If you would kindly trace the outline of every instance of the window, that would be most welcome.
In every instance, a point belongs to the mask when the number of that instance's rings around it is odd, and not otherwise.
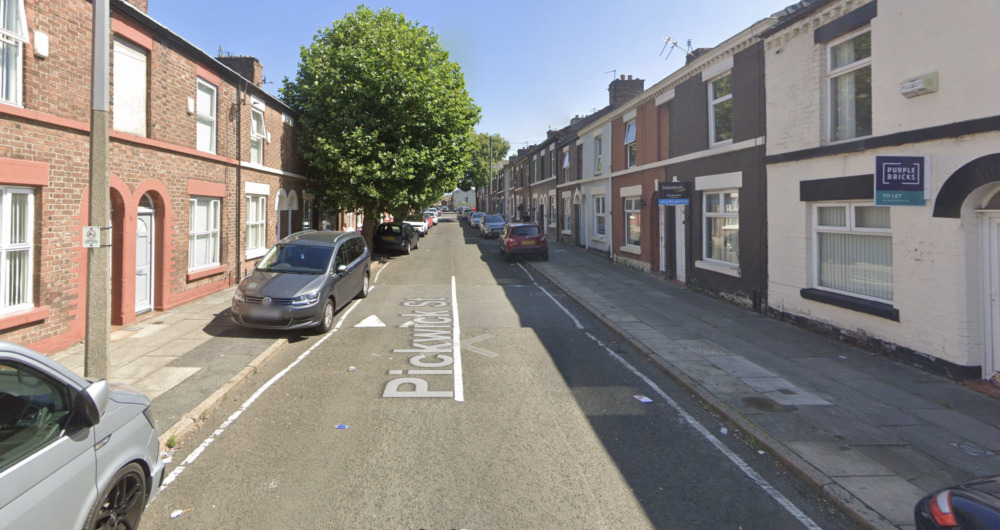
[[[595,234],[602,237],[605,235],[606,221],[605,196],[595,196],[594,201],[595,227]]]
[[[635,142],[636,128],[635,120],[626,124],[625,140],[624,141],[626,148],[627,167],[631,168],[636,166],[636,146]]]
[[[194,270],[218,266],[220,262],[220,231],[221,203],[219,199],[196,197],[191,197],[190,202],[189,249],[189,270]]]
[[[549,176],[552,177],[556,176],[556,155],[554,150],[550,152],[550,171]]]
[[[705,242],[704,259],[739,265],[739,191],[735,190],[706,193],[703,194],[704,205],[703,209]]]
[[[251,147],[250,162],[256,164],[263,165],[263,145],[266,132],[264,122],[264,113],[256,109],[251,109]]]
[[[535,156],[534,163],[534,172],[532,176],[532,182],[536,182],[540,180],[541,172],[541,161]]]
[[[569,171],[569,164],[570,160],[568,151],[563,154],[562,170],[563,168],[563,177],[562,181],[565,182],[570,180]]]
[[[260,254],[264,250],[266,242],[266,232],[265,228],[266,218],[266,209],[267,197],[260,195],[246,195],[247,206],[246,213],[247,224],[246,239],[246,252],[251,255],[255,253]]]
[[[624,200],[624,210],[626,222],[626,245],[639,247],[641,244],[641,200],[638,198],[629,198]]]
[[[871,33],[869,28],[860,33],[853,34],[832,43],[829,48],[830,105],[831,141],[839,141],[872,135],[872,90],[871,67]]]
[[[595,159],[595,174],[600,174],[603,168],[602,163],[602,146],[601,137],[597,136],[599,137],[595,137],[594,143]]]
[[[216,153],[216,120],[217,98],[217,90],[215,86],[201,79],[197,79],[197,150],[213,153]]]
[[[733,142],[732,75],[728,74],[709,83],[710,119],[710,138],[712,147]]]
[[[303,199],[303,215],[302,226],[303,230],[308,230],[312,229],[313,207],[313,199]]]
[[[282,120],[283,124],[291,126],[294,126],[294,119],[292,116],[282,113]]]
[[[34,193],[32,189],[18,188],[3,188],[2,193],[2,213],[0,213],[0,312],[13,312],[33,307],[34,303],[32,290],[33,282],[33,246],[34,232],[33,205]]]
[[[870,203],[816,203],[814,213],[815,249],[815,287],[876,300],[889,301],[893,300],[892,259],[892,246],[890,208],[874,206]]]
[[[567,231],[571,231],[572,227],[571,226],[570,199],[564,197],[563,202],[563,223],[562,230]]]
[[[23,0],[2,0],[0,4],[0,101],[15,105],[22,105],[22,76],[21,71],[23,60],[23,44],[28,42],[28,33]]]
[[[0,402],[2,417],[4,443],[0,444],[0,473],[61,437],[71,415],[72,407],[68,388],[36,370],[8,360],[0,361]]]
[[[557,217],[555,211],[556,203],[556,199],[554,195],[549,195],[549,202],[548,217],[549,215],[548,223],[550,227],[555,227],[557,221]]]
[[[116,37],[114,41],[113,86],[113,126],[115,130],[145,137],[147,133],[146,121],[147,113],[147,52],[136,45]]]

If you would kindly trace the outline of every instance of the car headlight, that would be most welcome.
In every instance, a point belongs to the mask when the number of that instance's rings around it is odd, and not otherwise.
[[[246,301],[245,292],[244,290],[238,288],[235,293],[233,298],[235,302],[244,302]]]
[[[292,300],[292,305],[300,307],[313,305],[317,303],[319,299],[320,294],[318,290],[316,291],[297,296]]]

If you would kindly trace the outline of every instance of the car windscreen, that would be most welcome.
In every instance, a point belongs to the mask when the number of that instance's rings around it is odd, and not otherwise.
[[[414,215],[410,215],[405,218],[405,221],[418,222],[423,222],[424,218],[421,216]]]
[[[484,222],[488,224],[493,223],[500,223],[504,222],[503,218],[501,216],[497,215],[489,215],[484,218]]]
[[[377,235],[384,236],[397,236],[402,234],[402,227],[399,225],[382,225],[378,228]]]
[[[485,214],[478,212],[474,213],[472,215],[473,218],[481,218],[485,216]]]
[[[275,245],[256,266],[258,271],[306,274],[326,274],[334,249],[327,247],[313,247],[298,245]]]
[[[539,228],[536,226],[521,226],[519,227],[514,227],[513,230],[512,235],[517,236],[535,236],[539,235]]]

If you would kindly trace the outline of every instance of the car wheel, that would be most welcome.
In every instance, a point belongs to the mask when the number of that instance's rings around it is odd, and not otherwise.
[[[419,242],[420,238],[418,236],[417,238],[417,243],[414,247],[414,249],[419,249]]]
[[[322,333],[327,333],[333,328],[333,324],[335,309],[334,301],[328,298],[323,308],[322,319],[318,327]]]
[[[361,292],[359,293],[357,297],[362,299],[367,297],[369,293],[370,287],[370,273],[365,273],[363,279],[363,284]]]
[[[89,530],[112,528],[125,528],[132,529],[138,526],[145,507],[146,491],[146,474],[142,467],[137,463],[132,462],[120,469],[112,478],[100,495],[90,514],[84,529]]]
[[[411,243],[409,242],[407,242],[404,252],[405,255],[409,255],[411,252]]]

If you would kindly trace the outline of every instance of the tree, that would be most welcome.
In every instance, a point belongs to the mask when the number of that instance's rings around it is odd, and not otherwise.
[[[299,151],[306,163],[310,186],[323,208],[365,211],[363,233],[370,243],[379,214],[387,212],[400,217],[453,189],[472,163],[474,128],[480,118],[480,111],[467,92],[459,64],[450,61],[434,32],[387,8],[376,12],[363,5],[328,27],[319,31],[310,46],[302,47],[296,80],[285,79],[280,92],[285,103],[300,113]]]
[[[493,163],[505,159],[510,148],[509,142],[498,134],[491,135],[484,133],[477,133],[475,139],[476,143],[472,155],[472,165],[458,184],[458,188],[470,192],[473,188],[480,189],[488,187],[490,175],[490,139],[493,138]]]

